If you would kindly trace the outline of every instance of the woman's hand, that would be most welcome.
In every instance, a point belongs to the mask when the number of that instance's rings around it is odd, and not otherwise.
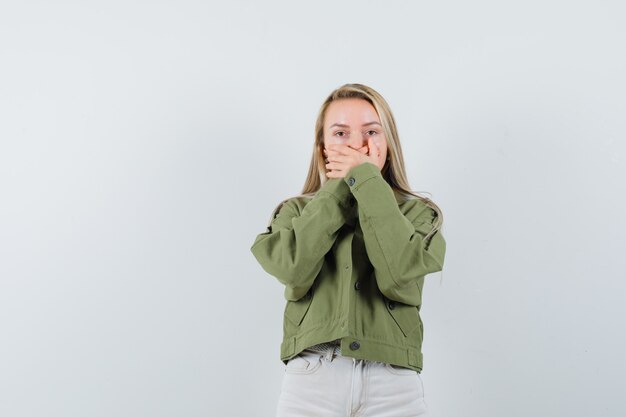
[[[368,138],[368,145],[357,150],[343,144],[327,144],[324,150],[324,153],[328,161],[325,166],[327,170],[326,175],[329,178],[343,178],[351,168],[366,162],[369,162],[377,166],[381,170],[384,163],[381,157],[381,153],[378,146],[372,138]]]

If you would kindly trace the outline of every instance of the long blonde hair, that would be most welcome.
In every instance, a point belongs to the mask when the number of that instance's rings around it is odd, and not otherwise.
[[[374,107],[380,119],[387,142],[387,159],[381,171],[383,177],[391,187],[396,195],[405,200],[416,198],[421,200],[436,212],[436,219],[431,230],[425,238],[427,240],[440,229],[443,223],[443,215],[441,210],[431,199],[419,195],[415,192],[410,190],[406,174],[404,160],[394,117],[387,102],[380,94],[370,87],[356,83],[350,83],[341,86],[330,93],[320,108],[315,125],[315,138],[312,156],[307,177],[300,195],[287,198],[279,203],[272,213],[270,223],[274,218],[281,206],[290,198],[303,196],[312,197],[327,180],[326,174],[325,159],[323,153],[324,146],[323,137],[323,130],[326,111],[332,101],[347,98],[357,98],[365,100]]]

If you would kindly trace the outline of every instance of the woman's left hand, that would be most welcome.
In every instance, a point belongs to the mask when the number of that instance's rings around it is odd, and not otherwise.
[[[326,175],[329,178],[343,178],[351,168],[366,162],[369,162],[375,165],[381,170],[384,163],[382,159],[380,149],[372,138],[368,138],[368,144],[365,148],[367,154],[343,144],[327,144],[325,148],[325,153],[328,163],[325,165],[327,170]]]

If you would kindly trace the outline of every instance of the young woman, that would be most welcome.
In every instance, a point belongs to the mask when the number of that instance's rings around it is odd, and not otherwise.
[[[282,201],[273,211],[267,230],[256,237],[251,250],[263,269],[285,285],[284,296],[286,300],[280,357],[286,367],[277,412],[278,417],[313,416],[406,417],[427,415],[421,372],[423,327],[419,312],[425,275],[442,270],[446,244],[440,230],[443,218],[440,209],[432,201],[411,192],[407,181],[403,156],[393,115],[384,98],[370,87],[360,84],[346,84],[332,92],[321,106],[315,128],[315,140],[312,159],[302,194]]]

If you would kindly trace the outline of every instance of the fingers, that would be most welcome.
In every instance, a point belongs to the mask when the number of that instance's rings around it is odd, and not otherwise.
[[[343,155],[331,155],[325,158],[326,163],[327,162],[330,162],[345,163],[350,161],[350,157],[347,157]]]
[[[344,175],[337,171],[329,171],[325,174],[327,178],[343,178]]]
[[[325,161],[326,175],[327,178],[341,178],[345,175],[346,165],[349,161],[350,157],[336,150],[325,148],[323,151]],[[332,148],[332,144],[330,147]]]
[[[345,144],[331,144],[333,143],[325,145],[325,149],[331,152],[334,152],[342,154],[349,154],[349,153],[357,150]]]
[[[376,155],[376,157],[380,157],[381,153],[380,147],[376,141],[372,138],[371,138],[369,139],[368,140],[369,143],[368,143],[370,150],[370,155]]]
[[[323,150],[325,156],[332,155],[349,155],[355,151],[365,155],[369,154],[368,153],[368,146],[367,144],[357,149],[348,146],[343,144],[327,144]]]
[[[325,164],[326,169],[332,171],[336,171],[340,170],[344,168],[343,164],[335,162],[330,162]]]
[[[381,152],[380,147],[373,138],[369,138],[368,140],[369,156],[374,164],[378,166],[380,168],[382,168],[381,159]]]
[[[343,177],[350,168],[357,165],[363,161],[367,156],[369,149],[367,144],[359,149],[355,149],[346,145],[340,144],[327,144],[323,150],[325,166],[326,170],[338,175],[335,177]]]
[[[347,156],[343,154],[336,151],[330,150],[326,150],[326,148],[323,152],[326,161],[334,161],[345,162]]]

